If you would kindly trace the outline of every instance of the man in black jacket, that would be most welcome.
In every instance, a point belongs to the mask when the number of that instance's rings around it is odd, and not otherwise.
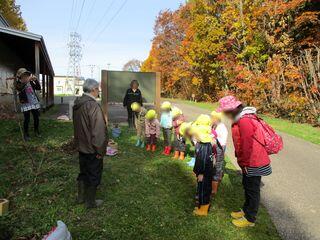
[[[128,123],[130,128],[132,128],[135,126],[134,119],[134,114],[131,108],[131,104],[135,102],[139,103],[142,107],[142,95],[140,90],[139,89],[139,84],[137,80],[132,80],[130,86],[130,87],[126,92],[123,102],[123,106],[126,107],[127,107],[128,117]]]

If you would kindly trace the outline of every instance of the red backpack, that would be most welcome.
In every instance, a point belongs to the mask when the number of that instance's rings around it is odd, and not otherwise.
[[[259,141],[264,147],[268,155],[276,154],[283,149],[283,142],[282,137],[275,132],[275,130],[262,119],[257,116],[252,114],[249,114],[244,116],[252,119],[256,121],[253,121],[255,125],[261,132],[263,136],[264,140],[263,144]]]

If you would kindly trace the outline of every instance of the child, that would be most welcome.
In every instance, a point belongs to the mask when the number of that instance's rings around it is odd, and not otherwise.
[[[140,105],[140,103],[135,102],[131,104],[131,108],[134,113],[136,113],[135,116],[135,122],[137,134],[137,139],[136,146],[139,147],[144,148],[145,146],[145,116],[147,112],[145,108]]]
[[[223,117],[222,113],[221,113],[214,111],[211,114],[212,129],[212,133],[215,135],[216,143],[214,146],[214,150],[216,155],[216,162],[213,171],[212,192],[213,196],[217,194],[219,184],[223,178],[224,158],[227,141],[228,133],[228,131],[225,125],[222,121],[222,117]]]
[[[157,139],[159,139],[160,135],[160,124],[157,118],[155,110],[150,110],[146,113],[145,130],[145,135],[147,139],[147,146],[146,150],[149,151],[155,152],[156,151],[156,147]]]
[[[184,121],[185,123],[185,118],[182,112],[179,108],[175,107],[173,108],[172,109],[172,113],[173,123],[172,123],[174,130],[174,146],[175,150],[174,157],[172,158],[177,159],[183,160],[185,159],[186,141],[184,137],[179,133],[180,126]]]
[[[163,132],[164,142],[165,147],[163,153],[165,155],[170,155],[171,151],[171,145],[172,127],[172,122],[171,107],[171,103],[167,101],[166,101],[162,103],[161,108],[162,112],[161,115],[160,124]]]
[[[209,208],[212,189],[212,181],[213,159],[213,154],[211,128],[208,126],[202,125],[198,125],[194,124],[192,128],[192,132],[193,136],[197,142],[195,148],[195,157],[196,159],[193,171],[197,177],[198,186],[197,187],[197,197],[199,201],[199,206],[196,207],[193,212],[195,216],[207,216]]]

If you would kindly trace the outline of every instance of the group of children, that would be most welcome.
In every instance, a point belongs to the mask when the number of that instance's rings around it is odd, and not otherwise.
[[[195,147],[195,162],[193,170],[197,178],[197,193],[196,198],[198,203],[193,212],[196,216],[206,216],[208,213],[211,197],[217,193],[219,183],[221,182],[223,175],[224,156],[228,132],[226,127],[222,121],[222,114],[214,111],[210,115],[201,115],[193,122],[187,122],[180,108],[172,107],[170,102],[166,101],[161,104],[161,116],[159,121],[155,110],[147,110],[137,102],[131,104],[132,111],[135,112],[136,119],[135,120],[137,132],[137,139],[136,146],[144,149],[146,143],[146,151],[156,151],[156,144],[160,137],[161,128],[162,129],[164,141],[164,147],[163,154],[168,156],[174,151],[173,159],[185,160],[186,142],[188,139]]]

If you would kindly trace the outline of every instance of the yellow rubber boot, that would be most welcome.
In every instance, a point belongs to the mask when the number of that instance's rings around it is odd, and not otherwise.
[[[241,210],[237,212],[232,212],[231,215],[231,217],[235,219],[239,219],[245,216],[245,213]]]
[[[239,219],[233,219],[232,222],[234,225],[240,228],[253,227],[255,226],[255,223],[250,222],[244,217],[243,217]]]
[[[173,158],[174,159],[178,159],[179,157],[179,151],[175,151]]]
[[[200,208],[196,208],[193,212],[194,215],[199,216],[206,216],[208,215],[209,205],[209,204],[205,205],[201,205]]]
[[[185,158],[185,153],[184,152],[180,152],[179,160],[180,158],[180,160],[184,160]]]

